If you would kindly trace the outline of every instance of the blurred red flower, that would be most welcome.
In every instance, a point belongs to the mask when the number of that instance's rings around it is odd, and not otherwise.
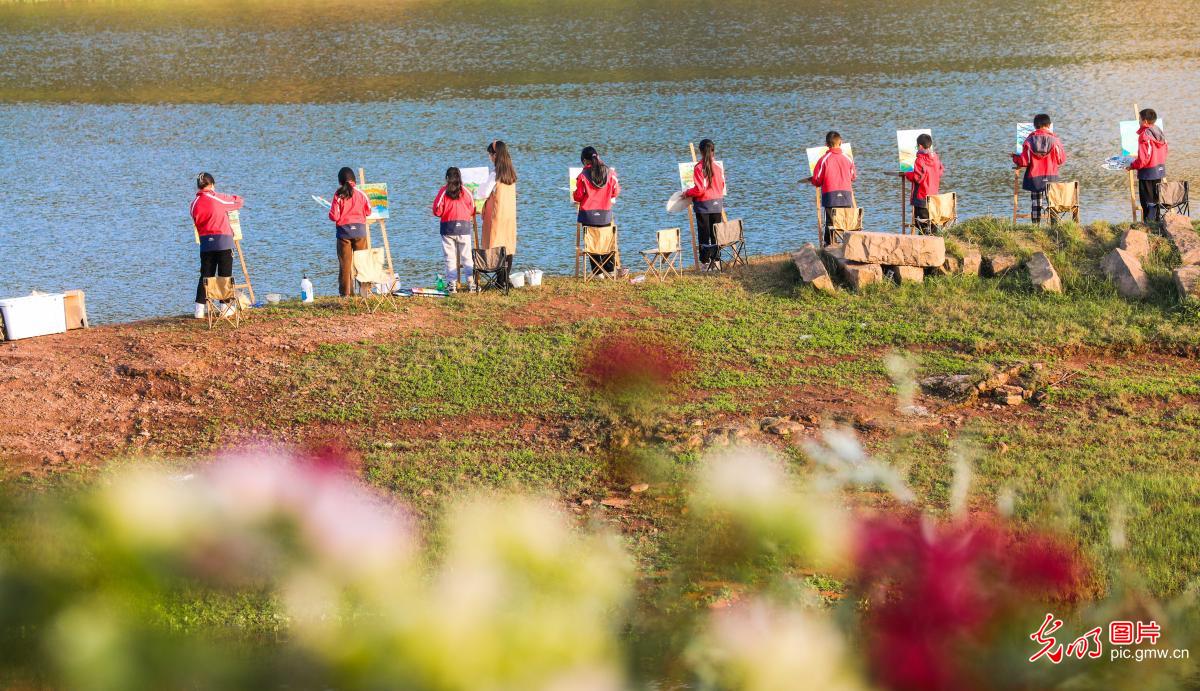
[[[691,368],[690,360],[680,352],[657,342],[633,336],[618,335],[596,340],[585,353],[580,372],[586,384],[595,391],[611,397],[619,397],[631,394],[649,393],[670,385]]]
[[[973,518],[946,523],[911,516],[870,518],[862,523],[855,555],[860,582],[870,607],[865,622],[871,666],[878,681],[887,688],[903,691],[931,691],[991,688],[973,653],[988,654],[988,637],[1004,629],[1004,622],[1030,603],[1049,599],[1070,600],[1078,596],[1086,571],[1077,549],[1055,536],[1038,533],[1019,533],[989,518]]]

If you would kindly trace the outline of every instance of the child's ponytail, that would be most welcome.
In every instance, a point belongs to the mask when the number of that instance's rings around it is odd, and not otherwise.
[[[336,196],[345,199],[351,198],[353,194],[353,186],[356,182],[355,174],[351,168],[344,167],[339,170],[338,177],[339,186],[336,192]]]
[[[713,185],[715,160],[715,143],[710,139],[705,138],[701,141],[699,145],[702,161],[704,176],[709,186]]]
[[[451,167],[447,169],[445,176],[446,186],[445,196],[450,199],[457,200],[461,195],[463,187],[460,168],[455,167]]]
[[[608,170],[606,166],[600,158],[597,151],[594,147],[589,146],[584,148],[581,154],[581,162],[588,167],[587,173],[589,181],[596,187],[602,187],[607,183],[608,175]]]

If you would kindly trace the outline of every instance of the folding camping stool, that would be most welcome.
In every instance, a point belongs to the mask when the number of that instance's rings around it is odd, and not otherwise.
[[[205,289],[206,311],[209,330],[213,329],[215,324],[220,321],[226,321],[236,329],[240,324],[240,316],[242,309],[238,295],[231,277],[209,277],[204,280]]]
[[[1185,181],[1171,181],[1163,180],[1159,186],[1159,209],[1160,217],[1171,211],[1186,216],[1190,216],[1189,192],[1189,183]]]
[[[678,277],[682,269],[681,238],[681,228],[672,228],[657,231],[657,247],[652,249],[644,250],[640,253],[648,268],[645,275],[654,274],[660,283],[673,274]]]
[[[929,231],[938,232],[956,223],[958,219],[957,206],[957,193],[944,193],[936,195],[932,195],[927,198],[927,208],[929,216]]]
[[[598,278],[615,278],[620,270],[620,256],[617,225],[613,224],[602,227],[583,227],[583,248],[577,248],[577,253],[585,259],[585,268],[583,278],[585,282]],[[612,266],[605,266],[611,262]]]
[[[508,274],[511,263],[506,248],[501,247],[483,249],[477,248],[472,248],[473,270],[473,278],[479,291],[492,290],[501,290],[506,296],[509,292]]]
[[[1072,182],[1050,182],[1046,191],[1046,210],[1049,214],[1052,224],[1057,224],[1062,216],[1069,214],[1077,224],[1080,219],[1079,184],[1077,180]]]
[[[713,245],[701,245],[701,249],[709,249],[711,253],[706,269],[713,269],[726,261],[724,257],[726,249],[730,252],[729,264],[733,266],[747,265],[743,225],[742,220],[733,220],[714,224],[713,229],[714,241]]]
[[[385,268],[386,256],[383,247],[354,251],[352,257],[352,277],[359,284],[355,299],[362,301],[369,313],[373,313],[386,304],[395,306],[395,298],[392,294],[394,283],[391,273]]]
[[[828,216],[827,234],[831,244],[839,244],[843,242],[845,232],[861,231],[863,227],[863,210],[859,207],[831,207],[826,209]]]

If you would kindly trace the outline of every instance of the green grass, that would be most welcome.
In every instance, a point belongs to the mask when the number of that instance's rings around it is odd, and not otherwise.
[[[627,485],[598,445],[605,437],[576,369],[587,346],[609,334],[641,333],[676,347],[695,366],[665,404],[662,419],[679,424],[698,417],[711,427],[768,413],[806,411],[828,419],[848,419],[850,399],[874,404],[882,415],[895,410],[895,390],[884,363],[891,352],[907,353],[920,375],[968,373],[978,376],[1020,362],[1045,361],[1050,394],[1042,408],[1026,407],[1018,418],[976,410],[962,427],[933,422],[880,429],[869,436],[871,450],[903,467],[924,508],[936,513],[948,508],[953,450],[966,443],[976,468],[974,506],[987,506],[1006,490],[1016,492],[1018,519],[1057,526],[1081,540],[1101,576],[1127,560],[1155,594],[1177,594],[1200,576],[1200,433],[1200,368],[1182,356],[1200,352],[1200,311],[1179,299],[1166,277],[1179,258],[1158,238],[1147,264],[1154,290],[1147,301],[1119,297],[1098,271],[1099,260],[1116,242],[1122,226],[1065,226],[1056,232],[977,218],[954,229],[951,252],[973,245],[988,251],[1048,252],[1064,280],[1064,295],[1038,295],[1020,269],[999,280],[958,276],[931,278],[919,286],[878,286],[860,295],[842,291],[829,295],[798,286],[787,258],[764,259],[738,272],[639,285],[552,280],[540,290],[403,304],[406,326],[368,341],[325,344],[295,360],[262,384],[270,400],[232,424],[227,416],[203,415],[191,438],[173,439],[177,458],[215,447],[232,433],[255,428],[283,438],[340,435],[357,451],[364,481],[404,500],[428,526],[450,500],[467,492],[512,489],[550,493],[570,502],[625,492]],[[273,603],[249,595],[184,594],[161,605],[160,616],[174,628],[217,626],[274,632],[280,627]],[[672,503],[640,498],[619,523],[648,580],[671,568]],[[664,492],[676,491],[698,455],[655,448],[648,464]],[[262,311],[262,320],[319,320],[355,313],[336,300],[309,306],[287,303]],[[1120,556],[1108,544],[1109,519],[1116,505],[1125,507],[1129,550]],[[522,320],[554,301],[577,305],[562,318]],[[795,446],[782,450],[801,474],[812,468]],[[173,339],[192,338],[171,323],[146,327]],[[814,574],[810,586],[835,594],[843,584]],[[55,481],[37,479],[22,489],[43,491]],[[851,493],[850,501],[878,499],[878,492]],[[63,473],[62,484],[83,482],[77,473]],[[144,459],[95,459],[118,466]]]

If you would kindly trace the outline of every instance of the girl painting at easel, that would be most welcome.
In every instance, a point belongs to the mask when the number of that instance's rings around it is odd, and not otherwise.
[[[726,188],[723,170],[715,161],[715,143],[710,139],[704,139],[699,143],[700,161],[696,163],[693,173],[693,186],[683,193],[692,200],[700,249],[700,265],[706,267],[714,265],[715,241],[715,225],[723,220],[723,200]]]
[[[191,215],[200,246],[200,277],[195,296],[195,317],[203,320],[206,316],[206,294],[204,282],[207,277],[232,277],[234,237],[228,213],[242,208],[244,199],[236,195],[220,194],[215,191],[215,179],[210,173],[202,172],[196,177],[197,191],[191,206]]]
[[[339,294],[344,297],[354,295],[354,284],[352,268],[354,251],[368,249],[368,241],[366,221],[371,212],[369,199],[365,193],[358,189],[355,174],[351,168],[345,166],[339,170],[338,177],[339,186],[331,200],[329,218],[335,225],[337,254],[339,262]]]

